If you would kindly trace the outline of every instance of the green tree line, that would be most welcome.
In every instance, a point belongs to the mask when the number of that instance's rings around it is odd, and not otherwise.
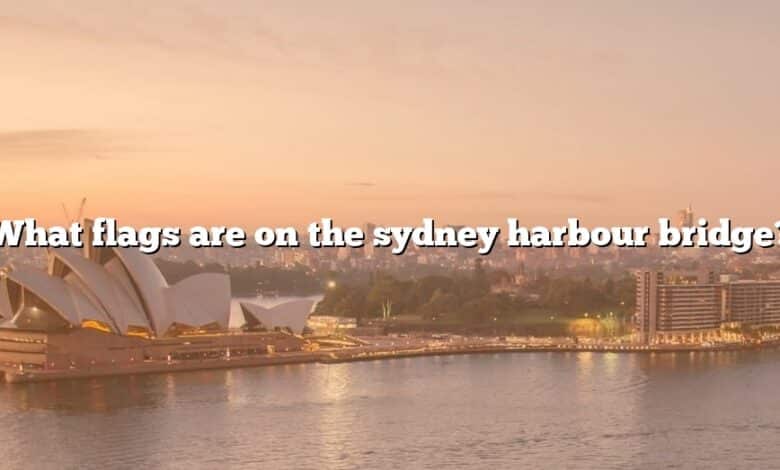
[[[360,319],[379,318],[386,316],[415,315],[424,320],[469,324],[478,324],[493,321],[511,321],[528,313],[543,310],[555,311],[564,316],[577,316],[587,312],[611,311],[618,315],[631,311],[634,305],[634,279],[628,275],[619,278],[594,281],[589,278],[548,277],[542,276],[523,285],[517,293],[493,292],[490,287],[505,282],[509,275],[502,272],[487,272],[479,264],[470,274],[433,275],[415,279],[400,279],[388,274],[379,273],[372,276],[367,282],[338,285],[328,290],[316,309],[319,314],[356,317]]]

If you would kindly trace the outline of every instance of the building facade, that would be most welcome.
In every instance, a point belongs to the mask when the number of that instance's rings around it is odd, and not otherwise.
[[[724,286],[724,293],[726,309],[726,317],[728,321],[760,326],[780,324],[780,281],[737,281],[729,283]]]
[[[659,271],[641,271],[636,274],[636,302],[635,325],[641,341],[647,343],[653,343],[666,336],[697,334],[720,329],[723,324],[757,326],[780,325],[780,281],[739,281],[727,276],[716,277],[712,271],[694,274],[667,273]]]

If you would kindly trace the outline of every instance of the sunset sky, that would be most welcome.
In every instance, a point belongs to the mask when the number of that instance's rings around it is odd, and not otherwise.
[[[631,2],[471,1],[459,0],[392,2],[350,1],[34,1],[0,0],[0,218],[37,217],[46,223],[64,223],[60,202],[73,206],[86,195],[88,214],[118,217],[125,223],[175,225],[202,224],[302,224],[326,216],[343,223],[413,223],[426,216],[461,224],[496,223],[513,216],[528,224],[554,224],[576,215],[586,223],[647,224],[692,202],[698,215],[729,216],[746,223],[765,224],[779,219],[776,180],[780,167],[780,2],[686,1]]]

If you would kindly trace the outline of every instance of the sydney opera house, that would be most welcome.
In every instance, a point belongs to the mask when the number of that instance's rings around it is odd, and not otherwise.
[[[151,258],[134,249],[94,247],[86,242],[83,249],[67,248],[49,249],[47,270],[26,266],[8,266],[0,270],[0,367],[8,380],[44,379],[65,376],[87,376],[210,366],[225,366],[225,360],[260,359],[281,351],[301,351],[307,342],[300,336],[313,303],[309,300],[296,301],[269,309],[250,303],[241,303],[232,308],[242,329],[228,329],[231,319],[231,289],[228,275],[220,273],[199,274],[170,286]]]

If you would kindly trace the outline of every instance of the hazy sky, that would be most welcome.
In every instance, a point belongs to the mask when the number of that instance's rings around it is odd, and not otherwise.
[[[89,215],[112,215],[132,224],[301,224],[326,215],[340,222],[414,222],[427,215],[452,223],[489,223],[516,216],[528,224],[560,222],[569,216],[581,216],[585,223],[648,223],[692,202],[698,214],[732,217],[754,224],[778,220],[776,179],[780,169],[780,1],[614,1],[582,2],[457,0],[393,2],[351,1],[34,1],[0,0],[0,217],[35,216],[50,224],[63,222],[60,201],[73,206],[87,195]]]

